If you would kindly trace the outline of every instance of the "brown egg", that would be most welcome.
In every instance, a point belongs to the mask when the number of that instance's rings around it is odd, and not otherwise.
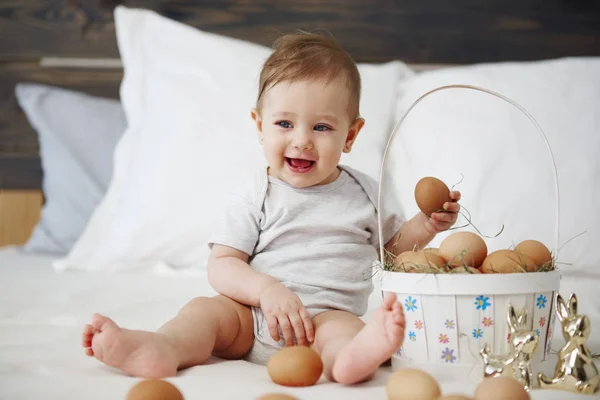
[[[467,266],[461,266],[459,267],[454,268],[450,271],[453,273],[476,274],[480,274],[482,273],[479,269]]]
[[[474,400],[530,400],[530,395],[518,381],[512,378],[506,377],[495,377],[493,378],[484,378],[480,383],[476,389],[474,397]]]
[[[484,273],[503,273],[524,272],[523,270],[530,272],[534,272],[536,269],[535,263],[526,255],[519,254],[512,250],[506,250],[502,249],[493,252],[488,255],[483,262],[480,269]]]
[[[321,359],[317,353],[308,347],[304,346],[285,347],[273,355],[269,360],[267,367],[269,375],[274,382],[281,385],[294,387],[314,385],[318,381],[322,374],[323,370],[323,364]]]
[[[387,395],[389,400],[434,400],[441,396],[441,391],[438,382],[429,374],[421,370],[413,368],[406,368],[395,371],[389,378],[387,384]]]
[[[454,267],[462,266],[479,267],[487,255],[487,247],[485,242],[481,237],[474,233],[470,232],[456,232],[445,238],[440,245],[439,250],[440,256],[447,262],[449,266]]]
[[[439,249],[437,248],[427,248],[423,250],[424,252],[433,254],[435,255],[439,255]]]
[[[543,265],[552,260],[552,255],[548,248],[542,243],[538,241],[534,240],[525,240],[518,244],[514,249],[517,253],[528,256],[537,266]]]
[[[438,399],[441,400],[473,400],[472,398],[462,395],[454,394],[450,394],[452,395],[447,395],[440,398]]]
[[[184,398],[180,391],[172,384],[164,380],[154,379],[147,379],[139,382],[132,387],[127,394],[126,400],[183,400]]]
[[[440,268],[444,267],[445,263],[441,257],[429,251],[422,250],[420,251],[407,251],[400,254],[396,259],[394,265],[401,271],[407,272],[424,273],[439,272]]]
[[[297,398],[286,394],[280,393],[269,393],[271,394],[267,394],[260,396],[262,397],[257,398],[257,400],[297,400]]]
[[[443,181],[433,177],[424,177],[415,185],[415,199],[418,206],[421,211],[428,216],[437,211],[443,211],[443,206],[445,202],[451,202],[449,189]]]

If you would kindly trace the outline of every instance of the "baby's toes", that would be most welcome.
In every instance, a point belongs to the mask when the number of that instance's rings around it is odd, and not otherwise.
[[[404,324],[405,319],[402,305],[398,302],[396,302],[393,307],[392,312],[393,319],[396,324]]]
[[[92,349],[90,348],[86,348],[85,351],[86,355],[89,356],[94,356],[94,353]]]
[[[385,310],[392,310],[396,301],[396,294],[392,292],[387,292],[384,296],[382,307]]]
[[[85,347],[91,347],[91,342],[93,337],[96,332],[96,329],[92,326],[88,324],[84,328],[82,335],[82,345]]]

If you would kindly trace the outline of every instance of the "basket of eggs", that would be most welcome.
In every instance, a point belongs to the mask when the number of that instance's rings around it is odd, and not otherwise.
[[[483,348],[495,355],[505,355],[512,349],[509,306],[524,316],[519,320],[520,328],[532,331],[537,335],[537,345],[531,356],[531,366],[535,376],[538,372],[551,373],[555,364],[549,359],[554,317],[552,304],[559,289],[560,273],[555,262],[557,248],[553,254],[545,244],[533,237],[521,241],[510,248],[489,250],[483,235],[469,231],[456,230],[444,238],[437,248],[414,249],[395,256],[387,251],[380,242],[381,291],[395,293],[398,301],[402,303],[406,320],[405,337],[402,345],[392,358],[392,370],[408,367],[417,367],[433,373],[476,381],[484,378]],[[419,209],[426,215],[443,210],[443,204],[451,200],[449,186],[435,177],[422,177],[415,187],[415,200]],[[415,101],[395,127],[390,136],[384,153],[379,182],[379,203],[378,210],[382,210],[382,199],[385,165],[391,142],[408,113],[424,98],[438,91],[457,88],[474,90],[490,94],[510,103],[526,114],[543,138],[554,162],[549,144],[541,128],[525,109],[504,96],[486,89],[468,85],[450,85],[431,90]],[[553,161],[557,206],[557,232],[558,228],[558,180],[555,165]],[[379,212],[379,237],[382,237],[382,216]],[[558,231],[555,239],[558,245]]]

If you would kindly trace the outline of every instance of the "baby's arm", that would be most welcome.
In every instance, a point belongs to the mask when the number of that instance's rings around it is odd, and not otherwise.
[[[436,212],[432,213],[430,218],[421,212],[417,213],[411,220],[407,221],[391,240],[385,244],[386,250],[397,256],[403,252],[411,250],[414,248],[421,249],[431,242],[437,233],[443,232],[451,227],[456,222],[458,213],[460,209],[458,202],[461,197],[460,191],[452,191],[449,196],[453,201],[444,203],[444,210],[448,212]]]
[[[260,307],[260,295],[264,292],[266,288],[274,284],[278,283],[278,280],[268,275],[260,273],[252,269],[248,264],[249,256],[245,253],[236,249],[226,246],[214,244],[208,262],[208,276],[209,282],[217,292],[238,302],[246,305]]]
[[[405,223],[404,223],[402,227],[386,245],[386,250],[397,256],[403,252],[411,250],[414,248],[423,248],[432,241],[435,236],[436,232],[431,231],[426,228],[427,216],[422,213],[418,213],[411,219]]]
[[[265,317],[269,331],[275,341],[280,341],[278,326],[280,327],[287,346],[294,345],[294,336],[299,345],[307,345],[314,340],[314,327],[309,315],[298,296],[273,277],[253,270],[248,263],[249,258],[248,254],[227,246],[214,244],[208,262],[208,276],[209,282],[217,292],[242,304],[261,308]]]

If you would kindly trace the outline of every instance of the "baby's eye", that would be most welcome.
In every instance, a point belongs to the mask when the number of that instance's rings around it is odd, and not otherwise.
[[[316,131],[325,131],[332,130],[329,126],[322,124],[317,124],[313,129]]]
[[[288,121],[277,121],[275,124],[283,128],[288,129],[292,127],[292,124]]]

